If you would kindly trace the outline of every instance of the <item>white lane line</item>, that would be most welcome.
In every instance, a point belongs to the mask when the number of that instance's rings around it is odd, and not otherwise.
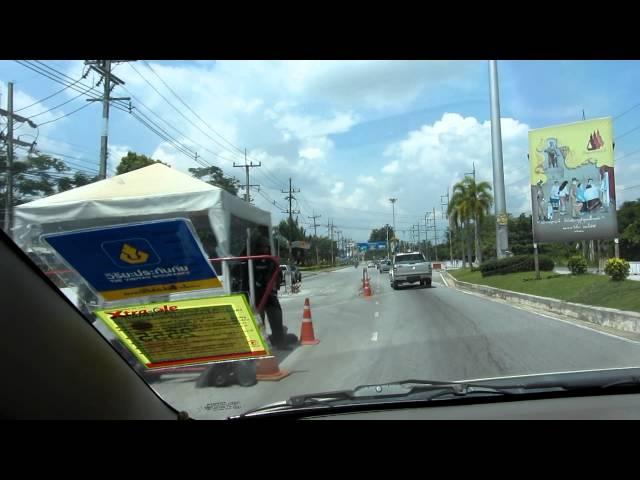
[[[373,332],[371,339],[372,342],[377,342],[378,340],[378,332]]]
[[[377,310],[374,314],[375,319],[376,318],[379,318],[379,313]]]
[[[378,305],[379,305],[379,301],[376,301],[375,304]]]
[[[559,318],[534,310],[530,310],[517,305],[506,302],[502,300],[463,290],[457,289],[460,292],[476,297],[492,301],[500,304],[518,309],[531,314],[540,316],[567,324],[579,328],[604,335],[615,339],[638,345],[640,345],[640,342],[629,339],[606,332],[572,322],[572,321]]]

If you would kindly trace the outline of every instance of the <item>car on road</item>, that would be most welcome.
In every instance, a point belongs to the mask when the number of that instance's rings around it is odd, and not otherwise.
[[[374,262],[370,261],[369,263],[368,261],[367,268],[375,268],[376,266]]]
[[[280,282],[281,286],[285,284],[285,277],[287,272],[291,272],[292,279],[294,283],[301,283],[301,272],[296,265],[280,265],[281,271],[282,273]]]
[[[391,260],[385,260],[381,262],[378,269],[380,273],[389,272],[391,269]]]
[[[418,252],[413,252],[409,253],[399,253],[394,255],[392,265],[390,272],[390,284],[393,289],[397,289],[400,284],[405,283],[414,283],[418,282],[422,286],[430,287],[432,282],[432,267],[430,262],[427,262],[422,253]]]

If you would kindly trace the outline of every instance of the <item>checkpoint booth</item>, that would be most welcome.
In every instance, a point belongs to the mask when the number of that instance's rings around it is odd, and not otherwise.
[[[105,297],[97,294],[95,289],[87,287],[86,277],[60,259],[43,238],[88,230],[106,231],[117,229],[119,225],[166,223],[177,219],[187,225],[198,243],[200,256],[217,277],[217,295],[229,297],[234,291],[233,260],[217,261],[213,259],[251,255],[251,238],[258,236],[268,239],[273,253],[271,214],[248,203],[218,187],[212,185],[160,163],[156,163],[140,169],[17,206],[14,211],[14,223],[11,233],[13,239],[48,275],[78,307],[91,317],[104,302]],[[124,304],[137,302],[150,304],[151,300],[174,301],[193,297],[193,292],[169,293],[161,297],[123,300]],[[107,337],[113,337],[113,331],[106,331],[100,321],[93,324]],[[251,298],[249,309],[255,310],[257,299]]]
[[[212,258],[238,256],[246,252],[248,236],[258,234],[269,239],[273,252],[273,243],[271,235],[271,214],[247,203],[224,190],[164,165],[158,163],[137,170],[17,206],[15,210],[12,237],[19,246],[51,265],[52,260],[41,253],[48,248],[39,239],[44,234],[88,228],[181,217],[188,218],[192,223],[207,254]],[[227,293],[231,292],[231,282],[224,282],[229,276],[227,263],[213,264]]]

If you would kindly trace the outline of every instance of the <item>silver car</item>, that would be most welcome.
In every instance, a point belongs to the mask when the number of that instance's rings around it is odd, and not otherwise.
[[[379,272],[382,273],[389,272],[391,269],[391,261],[389,260],[384,260],[386,261],[382,261],[379,266]]]

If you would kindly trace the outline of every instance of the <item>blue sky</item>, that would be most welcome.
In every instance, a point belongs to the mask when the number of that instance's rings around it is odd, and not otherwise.
[[[420,62],[284,61],[150,61],[151,71],[143,61],[118,65],[114,73],[126,82],[126,91],[117,86],[114,96],[134,96],[133,107],[152,118],[211,164],[221,166],[227,174],[243,178],[242,171],[231,166],[243,157],[233,146],[248,150],[250,158],[264,165],[252,171],[252,182],[261,184],[261,192],[255,192],[256,205],[272,211],[275,224],[283,215],[271,202],[286,206],[281,191],[291,177],[299,193],[300,220],[306,222],[313,211],[322,215],[319,221],[324,226],[329,218],[353,240],[366,240],[370,228],[391,223],[390,197],[397,197],[396,222],[398,229],[406,229],[434,207],[440,209],[440,196],[475,165],[480,179],[491,180],[488,67],[485,61]],[[528,129],[581,120],[583,108],[587,117],[617,116],[640,102],[640,63],[636,61],[499,61],[499,68],[507,208],[513,214],[530,211],[526,161]],[[42,150],[66,155],[73,168],[96,171],[101,123],[101,107],[98,103],[39,128],[38,144]],[[129,114],[112,109],[110,128],[110,174],[128,149],[155,157],[183,171],[198,164],[166,143]],[[6,82],[15,81],[15,107],[19,109],[59,90],[63,86],[13,61],[0,61],[0,102],[6,107]],[[640,149],[640,128],[616,142],[616,157],[624,157],[616,166],[620,199],[635,200],[640,189],[621,190],[640,183],[639,154],[627,155]],[[72,101],[32,119],[38,124],[53,120],[86,104],[73,90],[67,90],[20,113],[29,117],[67,101]],[[640,125],[640,106],[614,120],[616,137]],[[46,61],[42,62],[76,80],[82,74],[83,61]],[[200,122],[154,74],[154,70],[207,124]],[[23,125],[15,132],[24,140],[33,139],[36,132]],[[97,80],[90,74],[84,82],[88,85]],[[162,117],[171,127],[157,120]]]

